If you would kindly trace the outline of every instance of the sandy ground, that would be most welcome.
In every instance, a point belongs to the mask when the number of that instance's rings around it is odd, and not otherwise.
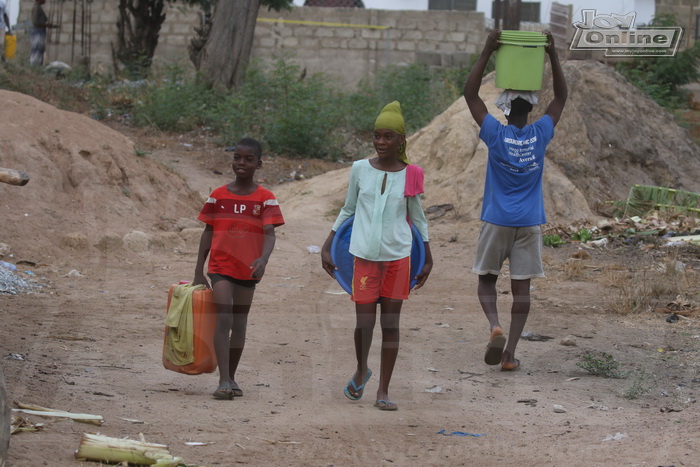
[[[644,254],[636,247],[585,250],[590,256],[576,275],[568,266],[578,244],[544,250],[547,279],[534,281],[533,306],[525,331],[545,338],[521,341],[517,352],[523,368],[510,374],[482,363],[488,328],[476,297],[476,278],[469,273],[478,223],[457,223],[449,214],[430,223],[435,268],[426,286],[412,295],[403,310],[401,348],[390,391],[400,410],[386,413],[373,407],[377,378],[370,380],[363,400],[354,403],[343,396],[342,387],[354,371],[353,306],[340,287],[321,270],[319,254],[309,253],[307,246],[321,246],[333,221],[330,217],[308,219],[287,210],[287,224],[278,230],[278,241],[265,278],[258,287],[250,319],[247,345],[237,379],[246,394],[232,401],[212,400],[217,374],[186,376],[163,369],[161,358],[164,315],[168,285],[192,277],[195,253],[159,251],[75,254],[54,262],[39,261],[31,269],[44,287],[31,294],[0,296],[1,353],[8,394],[14,400],[58,409],[103,415],[105,422],[99,427],[64,420],[27,416],[28,421],[45,424],[41,432],[12,435],[8,466],[87,466],[73,458],[82,432],[164,443],[189,465],[555,465],[691,466],[699,464],[697,393],[700,386],[700,324],[696,318],[667,323],[662,313],[622,315],[608,311],[622,295],[612,276],[636,268],[653,268],[674,254],[657,250]],[[595,378],[576,365],[588,351],[612,354],[628,378]],[[208,167],[181,157],[176,172],[186,173],[194,191],[207,191],[211,176]],[[499,280],[501,313],[506,326],[510,300],[507,279]],[[698,253],[686,259],[689,271],[677,280],[697,283]],[[378,373],[378,347],[381,337],[377,329],[369,365]],[[288,184],[273,187],[281,200],[296,188]],[[635,399],[628,398],[636,383],[649,390]],[[153,154],[154,158],[179,158],[170,152]]]
[[[308,248],[323,244],[344,194],[347,169],[322,173],[339,165],[267,158],[259,179],[278,195],[287,224],[278,230],[276,249],[255,297],[249,323],[247,345],[237,377],[245,396],[231,401],[213,400],[217,374],[186,376],[164,369],[161,360],[167,290],[175,282],[192,279],[200,226],[192,222],[207,193],[231,179],[225,152],[200,135],[123,134],[85,116],[64,112],[26,96],[0,91],[2,166],[26,170],[33,178],[25,187],[0,186],[0,242],[10,247],[3,260],[17,264],[21,273],[44,286],[29,294],[0,295],[0,362],[10,400],[63,410],[103,415],[103,426],[26,415],[28,423],[44,423],[41,431],[16,433],[11,438],[7,466],[77,466],[74,454],[83,432],[162,443],[189,465],[279,465],[678,466],[700,465],[698,394],[700,387],[700,321],[697,312],[672,322],[653,308],[664,308],[680,294],[697,311],[700,258],[697,248],[662,248],[647,235],[588,249],[575,242],[544,252],[546,279],[533,281],[531,315],[517,353],[523,368],[510,374],[482,362],[489,330],[476,296],[476,277],[469,273],[477,232],[485,153],[461,100],[409,140],[412,157],[426,169],[426,207],[451,203],[455,209],[429,223],[435,265],[430,279],[403,306],[401,347],[389,394],[400,410],[386,413],[373,407],[378,377],[380,332],[377,328],[369,365],[375,372],[360,402],[348,401],[341,390],[354,372],[353,305],[340,287],[321,268],[319,255]],[[584,63],[568,67],[572,93],[545,176],[545,202],[552,219],[586,220],[608,200],[622,199],[633,182],[675,186],[697,193],[700,170],[695,143],[665,113],[659,121],[638,120],[654,106],[605,67]],[[593,376],[579,366],[587,353],[609,355],[620,364],[621,379]],[[508,325],[508,276],[498,282],[502,324]],[[640,144],[619,148],[617,142],[640,137]],[[618,313],[641,303],[642,313]],[[485,83],[484,95],[496,96],[493,84]]]

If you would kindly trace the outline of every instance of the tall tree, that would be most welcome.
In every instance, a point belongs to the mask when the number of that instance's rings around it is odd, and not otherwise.
[[[150,69],[154,53],[158,42],[160,28],[165,19],[165,14],[163,14],[164,0],[141,1],[137,0],[119,0],[118,9],[119,15],[117,23],[117,44],[113,52],[116,67],[119,72],[117,61],[121,63],[129,77],[134,78],[145,77]]]
[[[227,0],[217,2],[210,22],[205,24],[198,32],[199,36],[192,40],[190,47],[190,57],[196,68],[211,80],[212,84],[230,89],[242,84],[251,53],[257,16],[261,5],[277,11],[291,8],[294,0]]]
[[[112,52],[117,72],[124,70],[131,78],[142,78],[148,75],[156,48],[158,44],[160,29],[166,18],[164,11],[165,3],[174,3],[178,0],[119,0],[118,4],[117,37],[117,43]],[[183,3],[190,5],[197,5],[206,11],[214,0],[180,0]]]

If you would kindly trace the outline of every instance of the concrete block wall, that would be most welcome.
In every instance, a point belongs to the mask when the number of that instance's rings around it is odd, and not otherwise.
[[[700,2],[697,0],[656,0],[656,14],[674,14],[678,21],[680,26],[684,28],[684,34],[680,46],[681,50],[692,46],[696,41],[695,37],[700,35],[696,27],[697,25],[696,20],[700,12]]]
[[[468,64],[472,54],[480,52],[485,36],[484,17],[482,13],[450,11],[400,11],[342,8],[308,8],[295,8],[288,12],[272,12],[261,10],[256,28],[253,56],[263,59],[272,59],[276,56],[290,54],[296,57],[297,63],[309,73],[321,72],[337,76],[341,85],[353,86],[364,77],[370,76],[386,65],[417,63],[440,67]]]
[[[253,58],[269,61],[282,54],[293,56],[296,62],[309,73],[324,72],[337,78],[339,85],[354,86],[360,80],[391,64],[407,64],[416,62],[436,67],[455,66],[468,63],[472,54],[480,52],[485,38],[484,15],[477,12],[447,11],[406,11],[342,8],[295,7],[290,11],[276,12],[261,8],[254,38]],[[81,2],[57,2],[50,0],[43,7],[52,20],[62,24],[60,31],[52,31],[47,48],[47,62],[57,60],[75,65],[85,45],[81,39]],[[199,10],[177,3],[166,6],[166,20],[162,27],[155,59],[173,61],[191,66],[187,50],[195,29],[200,23]],[[112,47],[116,41],[118,12],[116,0],[93,0],[90,13],[90,63],[92,68],[107,72],[113,70]],[[18,22],[28,24],[34,0],[21,0]],[[74,34],[73,7],[78,3],[78,10]],[[17,37],[24,42],[22,50],[28,50],[28,37]]]

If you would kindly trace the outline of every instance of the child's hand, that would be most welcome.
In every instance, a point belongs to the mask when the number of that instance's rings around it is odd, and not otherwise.
[[[252,277],[256,280],[260,280],[263,276],[265,272],[267,261],[262,258],[258,258],[252,262],[250,268],[252,271]]]
[[[416,290],[420,288],[425,284],[432,269],[432,262],[426,262],[422,270],[416,277],[417,283],[412,290]]]
[[[192,286],[203,285],[209,289],[211,288],[206,278],[202,272],[196,272],[193,280],[190,285]]]
[[[337,269],[336,265],[333,262],[331,258],[330,252],[324,248],[321,253],[322,265],[323,269],[333,278],[335,279],[335,272]]]

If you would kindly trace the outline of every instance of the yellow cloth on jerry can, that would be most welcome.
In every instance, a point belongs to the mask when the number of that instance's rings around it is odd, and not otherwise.
[[[175,287],[173,291],[167,314],[165,320],[165,325],[168,326],[168,332],[166,336],[164,352],[166,358],[175,365],[185,365],[194,362],[193,312],[192,303],[192,293],[197,290],[206,289],[204,285],[191,286],[190,284],[182,284]]]

